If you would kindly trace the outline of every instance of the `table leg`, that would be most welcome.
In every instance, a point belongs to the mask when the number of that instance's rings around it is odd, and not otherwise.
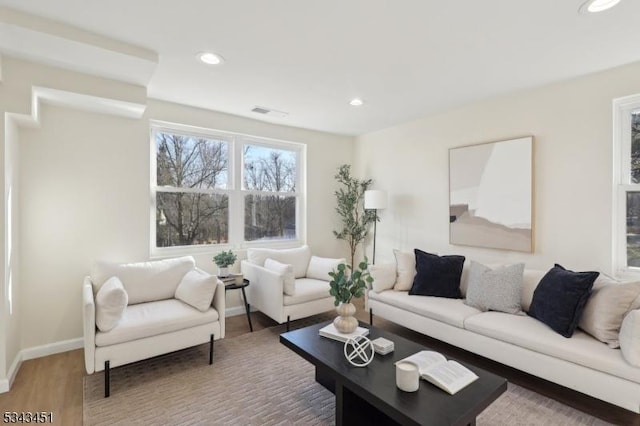
[[[246,296],[245,289],[243,286],[241,289],[243,297],[244,305],[245,303],[246,314],[247,316],[250,329],[251,332],[253,332],[253,330],[250,313],[250,306],[248,302]]]
[[[340,383],[335,383],[335,426],[341,426],[348,423],[345,422],[344,397],[344,386]]]

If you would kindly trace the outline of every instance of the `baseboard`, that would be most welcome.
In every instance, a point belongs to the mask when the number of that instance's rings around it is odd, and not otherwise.
[[[246,310],[244,306],[235,306],[237,307],[226,308],[225,311],[225,317],[228,317],[240,315],[246,315]],[[253,312],[256,310],[251,307],[250,311]]]
[[[22,354],[20,351],[15,357],[12,363],[7,372],[7,378],[0,380],[0,393],[4,393],[9,391],[17,375],[19,369],[22,363]]]
[[[77,338],[25,349],[24,349],[19,352],[14,359],[7,373],[7,378],[3,379],[0,379],[0,393],[4,393],[9,391],[15,379],[23,361],[42,357],[81,348],[84,346],[83,338]]]
[[[25,349],[20,352],[23,361],[69,351],[82,348],[84,347],[84,342],[83,338],[74,338],[76,339],[71,339],[34,347]]]

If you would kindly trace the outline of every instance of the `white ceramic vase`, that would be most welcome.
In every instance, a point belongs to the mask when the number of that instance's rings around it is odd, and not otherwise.
[[[228,267],[219,267],[218,270],[218,276],[221,277],[227,277],[229,274]]]
[[[354,315],[356,311],[356,307],[351,303],[341,303],[335,308],[339,316],[334,319],[334,325],[339,332],[347,334],[352,333],[355,331],[358,325],[358,322]]]

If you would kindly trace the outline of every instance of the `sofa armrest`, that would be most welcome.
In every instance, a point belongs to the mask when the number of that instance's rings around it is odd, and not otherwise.
[[[93,374],[95,367],[95,335],[96,331],[95,316],[95,304],[91,279],[87,276],[84,280],[83,287],[83,323],[84,349],[85,367],[88,374]]]
[[[226,311],[226,298],[225,285],[222,281],[218,279],[217,281],[217,285],[212,302],[212,306],[215,308],[219,315],[220,328],[221,334],[219,337],[221,339],[225,337]]]
[[[245,260],[241,261],[241,269],[244,277],[250,281],[250,285],[247,288],[249,303],[263,313],[280,323],[287,320],[283,317],[284,295],[284,277],[280,274]]]

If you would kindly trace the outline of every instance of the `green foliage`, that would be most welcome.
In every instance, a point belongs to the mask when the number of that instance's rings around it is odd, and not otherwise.
[[[359,298],[363,295],[367,285],[371,285],[373,279],[368,270],[368,260],[366,257],[361,261],[357,267],[353,268],[349,265],[344,263],[339,264],[336,270],[329,272],[329,276],[332,278],[330,282],[330,295],[335,297],[334,305],[337,306],[341,303],[349,303],[353,297]]]
[[[350,171],[350,165],[341,165],[335,179],[343,186],[335,192],[337,204],[336,211],[340,217],[342,224],[342,229],[338,231],[333,231],[336,238],[344,240],[349,244],[351,261],[353,266],[355,254],[357,247],[366,237],[368,232],[369,224],[376,220],[374,211],[365,211],[363,206],[364,194],[367,189],[371,186],[373,180],[359,180],[351,176]]]
[[[230,250],[228,251],[223,251],[214,256],[213,260],[216,265],[221,268],[227,267],[235,263],[237,256]]]

